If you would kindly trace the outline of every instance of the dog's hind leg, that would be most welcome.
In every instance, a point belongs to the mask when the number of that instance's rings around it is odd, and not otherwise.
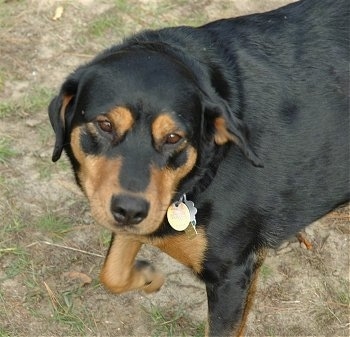
[[[106,257],[100,276],[101,281],[107,289],[114,293],[120,293],[132,290],[142,290],[148,293],[156,291],[160,289],[164,282],[164,276],[156,271],[147,261],[136,261],[135,258],[141,247],[142,243],[132,236],[128,235],[113,234],[109,250]]]

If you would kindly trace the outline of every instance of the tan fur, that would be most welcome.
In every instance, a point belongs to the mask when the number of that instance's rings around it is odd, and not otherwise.
[[[207,240],[205,235],[202,230],[198,229],[198,233],[196,237],[192,239],[187,237],[186,233],[182,232],[177,235],[160,238],[152,239],[150,243],[160,249],[167,254],[183,264],[193,269],[196,273],[200,273],[202,270],[203,262],[205,254],[207,247]]]
[[[112,124],[118,135],[119,136],[123,136],[127,131],[131,129],[134,123],[134,119],[129,109],[122,107],[118,106],[106,114],[107,117]]]
[[[153,292],[159,289],[164,282],[164,278],[161,274],[154,271],[150,268],[146,268],[139,270],[134,266],[135,262],[135,258],[142,244],[134,235],[117,235],[109,251],[100,274],[100,279],[104,286],[114,293],[120,293],[132,290],[142,289],[146,292]]]
[[[253,305],[256,292],[257,288],[257,283],[260,269],[266,257],[267,251],[266,249],[261,249],[260,251],[256,252],[257,256],[257,261],[255,265],[256,267],[253,274],[246,299],[243,313],[242,318],[240,321],[240,325],[239,326],[233,334],[232,336],[235,337],[243,337],[249,313]]]
[[[100,276],[101,281],[111,292],[120,293],[132,290],[142,290],[148,293],[156,291],[161,287],[164,282],[164,278],[162,274],[148,267],[140,270],[135,267],[135,258],[143,243],[153,245],[185,265],[191,268],[197,273],[201,272],[207,246],[207,241],[204,232],[199,229],[198,234],[194,239],[189,239],[183,231],[177,235],[169,236],[162,238],[151,238],[147,236],[117,234],[106,258]]]
[[[60,111],[60,118],[63,126],[65,126],[65,117],[66,109],[69,103],[74,96],[75,95],[65,95],[62,100],[62,105]]]
[[[218,117],[217,119],[216,117],[214,124],[216,129],[214,138],[215,142],[219,145],[222,145],[230,141],[235,142],[233,143],[239,144],[239,141],[237,137],[228,131],[226,123],[226,120],[222,117]]]
[[[180,130],[179,127],[176,122],[172,117],[170,114],[166,113],[160,115],[153,121],[152,126],[152,135],[154,140],[156,144],[160,144],[163,142],[167,135],[174,133],[175,133],[183,137],[185,136],[183,130]]]

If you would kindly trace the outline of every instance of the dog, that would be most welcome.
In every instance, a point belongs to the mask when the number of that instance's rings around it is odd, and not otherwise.
[[[112,232],[112,239],[100,276],[101,281],[113,294],[142,289],[147,293],[159,290],[165,279],[149,262],[135,259],[142,244],[154,245],[190,268],[205,283],[208,302],[208,321],[206,331],[207,336],[242,336],[249,311],[252,306],[258,272],[268,248],[273,248],[308,225],[349,200],[349,32],[350,2],[346,0],[302,0],[269,12],[215,21],[197,28],[185,26],[143,31],[104,51],[69,75],[49,107],[49,117],[56,136],[52,160],[57,161],[64,149],[70,160],[76,180],[89,201],[93,217]]]

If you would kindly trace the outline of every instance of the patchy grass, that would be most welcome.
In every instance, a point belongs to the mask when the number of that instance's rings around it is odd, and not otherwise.
[[[5,273],[8,279],[9,278],[13,278],[17,276],[18,275],[26,273],[30,264],[30,258],[26,251],[22,247],[18,246],[13,246],[15,247],[8,247],[1,249],[0,250],[0,257],[2,253],[3,255],[7,254],[11,256],[10,261],[5,268]]]
[[[49,89],[45,87],[34,87],[29,93],[24,96],[20,104],[20,110],[19,112],[23,114],[27,114],[41,111],[45,109],[46,110],[48,103],[52,97],[53,95],[53,90]]]
[[[153,322],[153,328],[152,337],[157,337],[164,336],[171,337],[184,336],[182,337],[191,336],[204,336],[205,324],[201,323],[197,325],[192,324],[190,316],[187,311],[180,307],[174,310],[167,308],[162,308],[158,306],[151,305],[150,309],[144,309],[150,316]]]
[[[49,233],[51,237],[58,239],[62,239],[66,234],[72,230],[72,228],[71,221],[66,218],[59,217],[52,214],[53,213],[49,213],[44,215],[39,218],[35,225],[38,229],[45,233]]]
[[[0,139],[0,164],[4,164],[7,163],[9,159],[13,157],[17,154],[8,140],[4,138]]]
[[[106,14],[99,17],[92,22],[89,26],[89,34],[95,37],[100,37],[104,35],[107,31],[112,29],[121,24],[121,20],[113,14]]]
[[[335,320],[339,323],[339,326],[345,326],[349,323],[348,320],[349,316],[345,314],[344,310],[347,310],[348,314],[350,314],[350,302],[349,285],[348,281],[344,279],[339,279],[334,285],[334,280],[325,277],[321,282],[315,282],[314,287],[314,291],[315,295],[313,301],[313,312],[317,320],[322,326],[326,326],[330,324]]]
[[[34,87],[20,98],[15,101],[4,99],[0,104],[0,118],[2,119],[8,117],[24,117],[33,116],[33,113],[37,113],[47,108],[48,103],[53,94],[53,90],[43,87]]]
[[[1,102],[0,103],[0,119],[3,118],[10,116],[12,113],[16,111],[16,104],[12,102],[3,101]]]
[[[273,270],[270,266],[265,263],[261,266],[260,270],[260,274],[259,275],[263,282],[265,282],[273,276]]]
[[[4,84],[7,77],[7,75],[5,71],[1,68],[0,69],[0,93],[3,90]]]
[[[86,332],[87,328],[86,324],[79,314],[75,312],[74,305],[74,293],[71,291],[66,291],[61,294],[58,294],[51,289],[48,284],[44,283],[45,287],[51,303],[53,312],[53,319],[56,323],[66,325],[69,327],[71,333],[75,334],[77,333],[82,334]]]
[[[6,99],[0,102],[0,119],[8,118],[21,117],[21,118],[31,116],[36,113],[45,109],[46,112],[48,103],[53,94],[53,90],[45,88],[36,87],[30,91],[20,99],[15,101],[10,100]]]

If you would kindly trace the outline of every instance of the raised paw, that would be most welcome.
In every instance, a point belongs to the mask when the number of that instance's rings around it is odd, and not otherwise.
[[[135,269],[139,271],[144,277],[146,281],[142,289],[144,291],[147,293],[151,293],[160,290],[160,289],[164,283],[165,279],[162,273],[157,272],[153,265],[148,262],[149,261],[141,260],[137,260],[135,263]]]

